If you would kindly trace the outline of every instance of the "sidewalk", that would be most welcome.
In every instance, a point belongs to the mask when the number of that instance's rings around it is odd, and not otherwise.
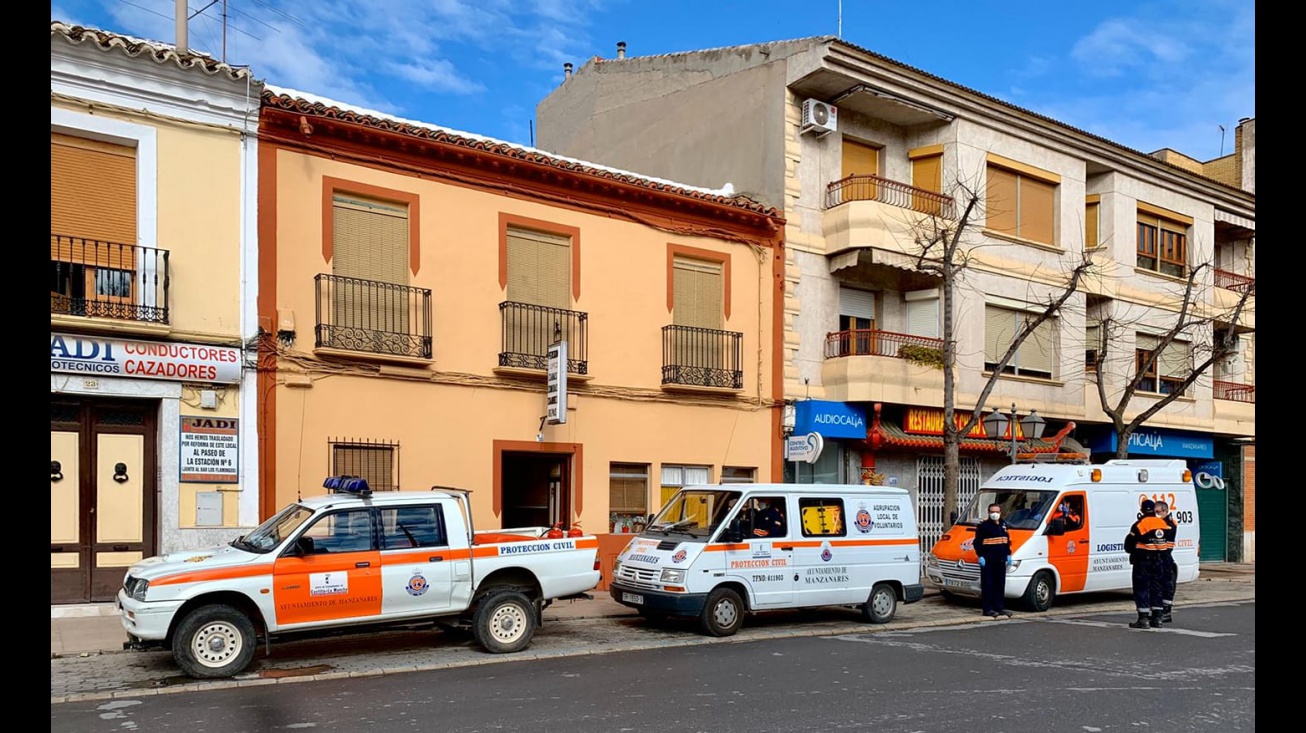
[[[51,658],[90,655],[109,652],[121,652],[126,636],[114,604],[51,605]],[[558,601],[544,611],[544,621],[636,616],[635,611],[614,601],[607,591],[591,591],[592,600]],[[1199,580],[1194,583],[1181,585],[1179,600],[1205,582],[1234,582],[1255,585],[1255,564],[1207,563],[1201,565]],[[937,591],[928,586],[922,604],[938,596]],[[899,619],[912,614],[913,605],[899,607]],[[957,615],[973,613],[973,609],[957,607]]]

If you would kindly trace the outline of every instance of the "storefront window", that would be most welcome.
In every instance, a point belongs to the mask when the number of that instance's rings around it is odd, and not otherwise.
[[[845,450],[843,446],[832,441],[827,441],[821,454],[815,464],[787,461],[785,465],[785,481],[789,483],[810,484],[825,484],[848,483],[843,471]]]
[[[610,530],[614,533],[634,533],[642,530],[647,518],[648,510],[647,506],[649,466],[641,464],[610,463],[609,505],[610,509]]]

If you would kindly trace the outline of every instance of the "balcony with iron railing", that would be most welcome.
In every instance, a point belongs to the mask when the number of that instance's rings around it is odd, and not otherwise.
[[[169,251],[148,246],[117,243],[52,233],[50,265],[52,273],[51,316],[66,316],[165,325],[169,323]]]
[[[679,387],[739,390],[743,388],[742,356],[742,333],[714,329],[674,325],[669,325],[662,328],[662,383],[664,387]]]
[[[1213,380],[1213,395],[1216,400],[1223,400],[1255,404],[1255,385],[1217,380]]]
[[[580,377],[588,374],[588,313],[517,302],[508,301],[500,303],[502,336],[499,367],[535,370],[546,370],[548,349],[555,341],[567,342],[567,371]]]
[[[1217,287],[1233,291],[1241,294],[1245,291],[1252,290],[1254,295],[1255,278],[1250,276],[1238,274],[1227,270],[1219,269],[1214,270],[1216,288]]]
[[[924,404],[942,400],[943,378],[943,339],[874,329],[851,329],[827,333],[821,376],[821,382],[827,399],[855,402],[868,401],[883,401]]]
[[[853,201],[874,201],[926,214],[950,219],[954,217],[954,202],[952,197],[875,175],[855,174],[827,184],[825,208],[830,209]]]
[[[428,360],[432,358],[432,314],[430,290],[385,282],[333,275],[320,274],[315,276],[316,334],[315,348],[405,358]]]

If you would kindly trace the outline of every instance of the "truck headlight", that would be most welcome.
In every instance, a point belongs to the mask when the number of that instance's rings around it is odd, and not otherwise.
[[[666,584],[679,584],[684,582],[685,574],[685,570],[664,569],[661,574],[660,579],[661,583]]]

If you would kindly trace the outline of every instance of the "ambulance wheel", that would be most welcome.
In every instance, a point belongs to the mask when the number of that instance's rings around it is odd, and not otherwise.
[[[884,624],[889,622],[894,618],[898,600],[896,592],[893,587],[885,583],[879,583],[872,587],[868,600],[862,607],[863,620],[868,623]]]
[[[198,679],[211,679],[229,677],[240,673],[249,665],[255,655],[257,638],[254,625],[247,615],[233,607],[219,604],[199,607],[189,613],[178,626],[172,640],[172,651],[175,662],[185,674]]]
[[[734,635],[742,625],[745,611],[743,601],[737,592],[728,588],[716,588],[709,595],[700,617],[701,627],[706,634],[718,637],[725,637]]]
[[[1023,603],[1028,609],[1038,612],[1045,612],[1052,606],[1055,595],[1055,583],[1051,574],[1046,571],[1040,571],[1032,578],[1023,598]]]
[[[520,651],[530,644],[537,624],[536,606],[524,594],[514,591],[494,593],[480,601],[473,617],[473,627],[475,639],[489,653],[511,653]]]

